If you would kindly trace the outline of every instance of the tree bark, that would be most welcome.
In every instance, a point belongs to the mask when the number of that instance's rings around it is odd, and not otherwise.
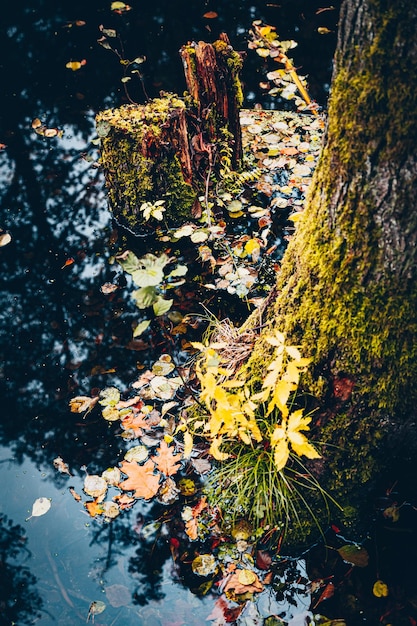
[[[395,459],[410,460],[416,454],[417,358],[417,215],[415,208],[417,173],[417,111],[414,105],[417,81],[417,4],[412,2],[380,0],[346,0],[342,8],[324,144],[302,220],[286,252],[268,312],[265,330],[261,334],[250,363],[254,378],[262,380],[264,359],[268,346],[264,339],[271,326],[285,332],[291,344],[301,344],[303,355],[312,357],[313,365],[305,381],[305,391],[317,398],[318,411],[314,414],[316,439],[323,443],[323,462],[316,466],[319,480],[344,508],[345,520],[353,519],[379,477],[386,471],[394,471]]]

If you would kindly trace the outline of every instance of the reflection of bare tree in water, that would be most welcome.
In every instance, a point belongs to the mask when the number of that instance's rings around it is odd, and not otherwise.
[[[33,624],[35,619],[40,617],[40,611],[42,607],[42,601],[35,588],[36,579],[22,563],[30,555],[25,547],[25,531],[20,525],[15,524],[5,516],[0,516],[0,613],[4,624]]]

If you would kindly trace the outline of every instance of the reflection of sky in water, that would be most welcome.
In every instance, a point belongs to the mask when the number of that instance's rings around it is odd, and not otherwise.
[[[143,606],[135,605],[130,598],[137,591],[146,596],[146,589],[141,589],[141,574],[132,570],[132,562],[142,558],[140,548],[142,541],[135,528],[139,507],[124,513],[110,524],[92,520],[83,509],[82,503],[77,503],[70,495],[68,487],[73,486],[76,492],[82,494],[83,478],[64,476],[57,478],[55,468],[40,470],[30,461],[17,462],[6,448],[0,447],[0,481],[2,485],[2,514],[23,527],[26,537],[25,550],[13,563],[16,567],[25,566],[38,579],[33,589],[41,597],[43,605],[41,624],[47,626],[54,624],[71,625],[85,623],[91,602],[100,601],[106,604],[105,612],[95,616],[95,624],[131,626],[135,625],[158,626],[176,624],[198,625],[204,623],[213,609],[216,596],[199,598],[182,584],[173,561],[169,557],[160,567],[161,578],[157,583],[158,599],[151,600]],[[301,595],[295,598],[298,606],[289,608],[285,603],[277,603],[268,590],[259,595],[258,609],[263,617],[284,612],[289,616],[306,609],[307,600]],[[52,506],[44,516],[29,518],[34,500],[41,497],[51,498]],[[250,616],[249,606],[244,614]],[[166,530],[166,543],[170,538]],[[152,544],[152,534],[147,541]],[[120,601],[123,605],[113,607]],[[300,576],[304,573],[300,565]],[[45,441],[49,438],[45,432]]]

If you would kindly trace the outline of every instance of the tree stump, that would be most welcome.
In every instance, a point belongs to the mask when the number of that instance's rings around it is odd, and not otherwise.
[[[109,206],[117,222],[139,235],[158,223],[154,217],[144,214],[144,208],[163,200],[163,219],[168,226],[175,227],[199,214],[199,197],[220,175],[218,152],[230,154],[230,168],[238,168],[242,157],[242,143],[239,113],[242,102],[242,92],[239,76],[243,61],[241,55],[233,50],[224,34],[221,39],[211,44],[201,42],[188,44],[179,51],[183,62],[189,94],[183,97],[165,93],[143,105],[130,104],[100,112],[96,118],[97,132],[101,140],[101,152],[100,161],[105,175]]]

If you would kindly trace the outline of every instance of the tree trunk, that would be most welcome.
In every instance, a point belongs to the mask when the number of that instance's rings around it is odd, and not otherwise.
[[[221,161],[217,153],[227,155],[229,168],[239,168],[242,155],[242,143],[239,113],[242,102],[242,92],[239,77],[243,58],[230,46],[226,35],[222,35],[220,39],[212,44],[202,42],[186,45],[180,50],[190,97],[182,98],[173,94],[164,94],[144,105],[129,105],[101,112],[96,117],[97,132],[101,140],[101,164],[105,174],[110,208],[117,221],[137,234],[147,232],[143,210],[145,202],[151,204],[163,200],[164,220],[169,226],[178,226],[201,213],[198,198],[220,173]]]
[[[303,355],[312,357],[313,364],[304,389],[317,398],[320,409],[314,415],[316,440],[324,443],[318,479],[344,508],[345,519],[353,518],[367,494],[362,485],[374,486],[376,478],[386,471],[394,472],[395,459],[410,460],[416,452],[417,359],[417,214],[415,207],[417,168],[417,110],[414,105],[417,81],[417,4],[413,2],[380,0],[345,0],[342,9],[324,145],[302,220],[286,252],[268,312],[266,334],[272,325],[287,334],[291,344],[301,344]],[[262,378],[265,351],[269,348],[262,332],[250,363],[254,378]]]

